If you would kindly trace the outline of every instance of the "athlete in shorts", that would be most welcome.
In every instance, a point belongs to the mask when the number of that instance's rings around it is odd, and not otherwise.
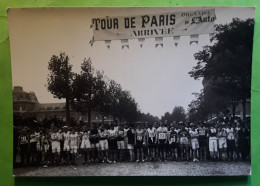
[[[181,129],[179,133],[180,150],[181,152],[181,159],[183,162],[184,158],[185,157],[186,157],[186,161],[190,160],[189,159],[189,145],[190,147],[189,135],[188,131],[183,127],[185,126],[181,126]]]
[[[70,137],[70,132],[68,131],[68,127],[66,126],[63,127],[64,132],[62,133],[63,143],[64,145],[63,146],[64,160],[67,165],[69,162],[70,145],[69,141]]]
[[[140,154],[141,156],[141,161],[144,162],[143,144],[144,142],[144,130],[142,129],[140,123],[137,127],[135,134],[136,134],[135,137],[135,145],[137,153],[136,160],[137,158],[136,162],[140,162]]]
[[[84,161],[82,165],[86,165],[85,164],[90,162],[90,156],[91,146],[89,138],[90,137],[90,133],[85,127],[82,135],[82,139],[80,148],[84,151]]]
[[[48,157],[49,153],[50,145],[50,140],[47,130],[45,130],[41,136],[42,156],[42,163],[45,165],[42,167],[46,168],[48,167],[49,159],[49,155]]]
[[[37,145],[37,137],[36,137],[38,134],[39,133],[35,131],[37,130],[33,130],[30,135],[30,139],[29,152],[29,156],[30,156],[29,160],[31,160],[31,164],[34,165],[35,165],[36,161],[37,151],[36,143]]]
[[[61,137],[62,137],[60,133],[59,133],[57,128],[54,128],[52,133],[51,134],[51,140],[52,152],[54,156],[54,160],[53,163],[57,165],[59,164],[60,160],[60,143]]]
[[[229,124],[227,130],[226,128],[227,136],[227,152],[228,160],[230,161],[234,160],[233,159],[235,148],[235,131],[233,127],[232,128],[231,124]]]
[[[144,124],[140,127],[144,130],[144,136],[143,149],[144,157],[144,161],[147,161],[149,156],[148,152],[147,135],[148,135],[147,131],[148,127],[148,123],[142,123]]]
[[[124,132],[124,139],[125,147],[124,151],[125,157],[124,158],[125,160],[129,160],[128,151],[128,147],[127,149],[128,144],[128,140],[127,133],[129,129],[128,125],[126,123],[124,126],[124,130],[123,128]]]
[[[212,160],[216,160],[218,155],[218,146],[217,131],[215,127],[213,126],[211,126],[209,130],[209,147],[210,155]]]
[[[89,139],[91,144],[92,154],[93,162],[100,161],[100,157],[99,156],[100,152],[99,143],[99,133],[96,125],[94,124],[93,123],[93,128],[94,129],[90,130],[90,137]]]
[[[155,128],[155,127],[152,126],[152,124],[150,124],[148,129],[147,130],[147,142],[149,150],[149,153],[150,161],[155,161],[155,151],[157,139],[157,132]]]
[[[109,163],[116,163],[117,159],[117,138],[118,132],[116,128],[114,128],[114,125],[111,125],[109,130],[108,131],[108,143],[110,155],[110,159]]]
[[[225,129],[223,127],[219,126],[217,130],[218,144],[219,155],[219,159],[222,160],[223,154],[225,159],[227,158],[226,152],[227,144],[226,136],[227,138],[227,133]]]
[[[167,125],[166,129],[167,129],[167,134],[166,132],[167,137],[168,141],[167,139],[166,153],[166,157],[170,157],[171,155],[171,150],[169,142],[169,138],[171,133],[172,125],[173,124],[168,125],[165,124],[166,127]]]
[[[99,131],[99,147],[101,151],[101,159],[103,163],[106,161],[108,161],[109,157],[108,150],[108,133],[107,129],[103,126],[102,126]]]
[[[207,155],[207,148],[208,150],[207,143],[207,129],[203,123],[200,123],[200,125],[198,129],[199,136],[198,140],[199,138],[199,149],[200,147],[199,156],[200,158],[198,159],[206,161]]]
[[[171,132],[169,138],[169,145],[172,159],[175,160],[179,159],[178,158],[178,135],[176,131],[174,131],[174,127],[171,127]]]
[[[124,135],[124,131],[121,125],[120,127],[119,125],[118,129],[117,144],[119,156],[119,162],[120,160],[122,163],[123,160],[124,155],[125,157],[124,152],[126,147],[125,146]]]
[[[199,161],[197,158],[199,148],[199,144],[198,140],[199,134],[197,130],[196,130],[194,125],[193,125],[189,133],[191,138],[191,144],[193,157],[193,161]]]
[[[36,152],[37,150],[36,159],[36,163],[38,166],[41,162],[42,158],[42,150],[41,139],[42,131],[39,131],[38,128],[35,134],[36,136],[35,135],[36,139]]]
[[[166,156],[167,140],[168,142],[167,135],[167,128],[165,127],[164,126],[162,122],[161,121],[160,126],[157,130],[157,138],[158,148],[158,152],[160,160],[166,161]]]
[[[130,162],[133,162],[134,160],[134,152],[135,136],[135,129],[131,127],[130,127],[128,131],[127,132],[127,139],[128,137],[127,144],[127,148],[129,152]]]
[[[28,152],[29,144],[29,140],[30,138],[26,130],[27,129],[22,129],[21,132],[20,136],[18,138],[19,147],[21,156],[21,164],[24,165],[29,164],[29,157]]]
[[[75,129],[72,129],[69,140],[70,144],[70,151],[72,159],[72,164],[76,165],[77,163],[77,159],[76,157],[78,149],[78,144],[77,146],[78,142],[78,136],[75,132]]]

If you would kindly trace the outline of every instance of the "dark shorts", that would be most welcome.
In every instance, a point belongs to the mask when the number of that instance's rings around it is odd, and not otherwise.
[[[135,146],[136,148],[137,149],[143,148],[143,141],[138,141],[137,139],[136,144]]]
[[[207,138],[202,137],[204,138],[199,137],[199,147],[207,147],[208,146],[207,142]]]
[[[174,142],[169,145],[171,149],[177,149],[178,147],[178,143]]]
[[[235,140],[227,140],[227,151],[229,152],[230,151],[234,151],[235,149]]]
[[[34,142],[30,143],[30,153],[36,153],[37,151],[37,150],[36,146],[37,142]]]
[[[168,146],[168,144],[166,143],[158,143],[158,149],[162,151],[162,150],[166,150]]]
[[[156,144],[148,144],[148,148],[156,148],[157,147]]]
[[[108,142],[109,150],[117,150],[118,149],[117,146],[117,139],[109,139]]]
[[[187,149],[191,146],[189,144],[180,144],[180,149]]]

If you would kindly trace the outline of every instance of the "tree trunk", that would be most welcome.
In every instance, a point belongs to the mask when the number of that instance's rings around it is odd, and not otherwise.
[[[70,123],[70,107],[69,98],[66,98],[66,122],[68,126]]]
[[[91,120],[91,108],[89,106],[88,113],[88,123],[90,127],[92,127]]]
[[[243,99],[242,102],[242,107],[243,117],[242,115],[243,119],[242,117],[243,121],[244,121],[246,117],[246,99]]]

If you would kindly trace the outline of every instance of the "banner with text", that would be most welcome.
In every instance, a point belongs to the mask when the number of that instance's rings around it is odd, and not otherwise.
[[[161,14],[151,15],[125,16],[127,17],[114,17],[96,18],[92,19],[92,25],[95,41],[114,40],[128,39],[149,38],[167,37],[178,36],[186,36],[200,34],[209,34],[214,32],[214,23],[216,19],[215,10],[213,9],[205,9],[201,10],[179,12],[174,12]]]

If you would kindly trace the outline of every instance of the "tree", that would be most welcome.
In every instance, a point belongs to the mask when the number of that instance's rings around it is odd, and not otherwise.
[[[74,76],[74,74],[72,71],[72,66],[69,62],[69,58],[67,54],[64,52],[62,52],[58,55],[53,55],[48,63],[48,67],[49,73],[47,79],[47,87],[48,91],[52,93],[54,97],[60,99],[65,98],[66,102],[66,120],[68,124],[70,120],[70,102],[72,95],[72,84]]]
[[[160,119],[165,121],[166,120],[171,122],[174,121],[178,122],[183,121],[183,123],[186,119],[186,114],[184,108],[181,106],[175,106],[173,109],[172,113],[167,112],[163,115],[165,116],[160,117],[162,118]]]
[[[199,93],[192,93],[195,97],[195,99],[191,101],[191,103],[187,106],[189,106],[188,111],[188,117],[190,122],[196,122],[206,120],[209,113],[209,109],[208,111],[207,107],[205,103],[206,103],[204,98],[204,94],[203,90]]]
[[[119,84],[115,81],[114,80],[110,80],[109,82],[108,89],[108,93],[110,105],[110,112],[114,119],[115,121],[116,119],[116,117],[120,115],[120,110],[118,106],[119,102],[120,94],[121,96],[122,88],[120,84]]]
[[[88,114],[88,124],[92,125],[91,124],[91,111],[97,107],[97,102],[96,100],[98,96],[97,91],[97,79],[95,76],[95,71],[90,58],[88,59],[84,59],[82,64],[81,66],[81,70],[80,74],[76,74],[73,83],[72,87],[73,89],[73,100],[72,105],[75,110],[83,114],[89,113]]]
[[[156,116],[151,115],[150,113],[145,113],[147,114],[143,113],[140,112],[139,115],[139,120],[142,121],[149,122],[147,123],[158,122],[159,120],[160,119]]]
[[[178,122],[183,121],[183,123],[186,119],[186,116],[184,108],[181,106],[175,106],[173,110],[171,115],[172,119],[172,121],[174,121]]]
[[[104,76],[104,72],[102,71],[97,71],[96,76],[96,95],[97,93],[95,101],[96,99],[97,110],[101,113],[102,117],[102,123],[104,123],[104,117],[110,114],[111,104],[110,96],[108,90],[108,82],[105,81]]]
[[[161,118],[162,121],[168,120],[166,121],[172,121],[172,115],[168,112],[166,112]]]
[[[118,116],[120,120],[124,119],[124,120],[132,122],[137,120],[138,118],[138,106],[136,102],[132,96],[131,95],[129,91],[123,90],[125,91],[122,91],[119,97],[118,106],[118,108],[120,112],[118,112]]]
[[[246,99],[250,98],[251,80],[252,49],[253,40],[254,20],[252,19],[248,19],[244,21],[237,18],[234,18],[232,22],[228,24],[223,24],[217,25],[216,29],[217,33],[211,38],[212,46],[204,46],[202,51],[200,51],[194,55],[195,59],[198,61],[196,66],[188,73],[195,79],[203,78],[203,81],[211,85],[213,91],[217,94],[224,97],[229,98],[230,102],[235,107],[236,103],[242,102],[243,108],[243,118],[245,118],[245,107]]]

